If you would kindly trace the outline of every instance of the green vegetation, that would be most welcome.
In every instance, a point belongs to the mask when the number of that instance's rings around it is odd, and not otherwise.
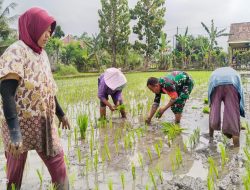
[[[77,119],[77,123],[80,130],[80,133],[81,139],[85,139],[86,137],[86,133],[88,125],[88,115],[86,114],[82,115],[78,115]]]

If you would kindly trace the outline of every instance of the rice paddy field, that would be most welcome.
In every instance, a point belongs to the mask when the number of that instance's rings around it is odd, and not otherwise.
[[[127,119],[122,119],[118,111],[111,112],[107,109],[107,121],[99,120],[99,101],[97,97],[97,76],[57,80],[58,88],[58,99],[69,119],[71,124],[71,130],[57,130],[64,148],[65,158],[70,185],[70,189],[81,190],[152,190],[193,190],[212,189],[229,190],[250,189],[250,128],[249,124],[250,118],[249,114],[250,108],[250,75],[242,73],[242,80],[244,85],[246,105],[246,118],[242,118],[241,125],[246,129],[241,131],[241,148],[233,148],[232,140],[228,139],[219,132],[216,132],[214,140],[209,142],[208,131],[208,115],[209,109],[207,103],[207,83],[211,72],[202,72],[194,71],[189,73],[196,82],[190,98],[186,104],[180,126],[174,124],[174,114],[168,109],[160,119],[153,118],[152,123],[148,126],[143,123],[153,103],[154,94],[147,89],[146,84],[147,78],[151,76],[159,77],[167,74],[163,72],[133,73],[126,74],[128,83],[123,92],[124,103],[127,114]],[[30,151],[27,159],[23,182],[22,189],[53,189],[48,171],[35,151]],[[0,189],[5,189],[6,171],[3,147],[1,143],[0,180]],[[162,106],[168,101],[167,95],[163,95],[161,101]]]

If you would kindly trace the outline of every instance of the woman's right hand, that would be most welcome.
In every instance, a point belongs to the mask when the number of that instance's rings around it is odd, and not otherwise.
[[[21,154],[23,153],[23,145],[22,140],[18,142],[11,142],[8,144],[7,151],[8,152],[13,156],[16,158],[18,158],[20,155]]]
[[[116,108],[112,106],[109,106],[109,108],[112,112],[116,110]]]

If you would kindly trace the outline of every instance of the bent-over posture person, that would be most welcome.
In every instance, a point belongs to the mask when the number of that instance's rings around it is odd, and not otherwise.
[[[240,125],[240,115],[245,118],[244,103],[243,90],[240,75],[233,68],[229,67],[225,67],[214,70],[211,76],[209,82],[208,94],[208,98],[210,107],[209,122],[209,134],[212,139],[215,130],[221,130],[221,125],[222,125],[222,132],[225,135],[229,138],[233,138],[233,142],[235,147],[239,147]],[[224,104],[224,109],[223,120],[222,124],[221,123],[221,105],[222,101]]]
[[[55,28],[56,22],[46,11],[39,8],[31,8],[19,17],[19,40],[12,44],[4,53],[0,58],[0,71],[1,85],[0,89],[2,100],[2,108],[0,113],[2,134],[7,162],[7,189],[12,189],[12,184],[14,184],[16,190],[21,188],[23,172],[27,156],[29,150],[36,150],[39,155],[47,167],[56,189],[65,190],[69,189],[68,178],[66,172],[66,168],[64,160],[64,153],[58,135],[57,128],[55,121],[55,113],[58,117],[60,122],[59,127],[62,123],[62,128],[70,128],[68,120],[57,101],[56,96],[57,87],[52,75],[49,60],[47,54],[43,49],[45,45]]]
[[[174,71],[165,77],[158,78],[152,77],[149,78],[147,82],[147,86],[154,94],[155,92],[155,97],[154,102],[151,108],[151,110],[145,122],[148,124],[150,123],[152,118],[157,110],[160,104],[161,94],[168,94],[170,97],[170,101],[164,106],[159,109],[157,114],[156,117],[160,118],[165,111],[169,108],[171,107],[171,109],[175,115],[175,122],[178,123],[180,122],[184,106],[186,101],[189,97],[194,85],[194,83],[192,79],[186,72],[178,71]]]
[[[100,117],[102,118],[106,118],[106,106],[108,106],[111,111],[117,110],[117,106],[118,106],[123,104],[122,93],[123,88],[125,87],[127,82],[126,78],[123,73],[119,69],[115,68],[108,68],[98,79],[98,97],[100,100]],[[123,107],[120,111],[122,118],[126,118],[126,113],[124,108]],[[109,97],[108,98],[109,94],[113,100],[114,106],[108,101]]]

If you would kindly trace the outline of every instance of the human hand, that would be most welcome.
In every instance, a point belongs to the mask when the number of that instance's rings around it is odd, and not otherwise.
[[[112,112],[116,110],[116,107],[112,106],[109,106],[109,108]]]
[[[70,129],[70,125],[67,117],[66,116],[65,114],[63,117],[59,118],[59,127],[58,125],[59,128],[62,127],[62,129]]]
[[[161,107],[157,112],[156,114],[156,118],[161,118],[161,117],[165,111],[165,109]]]
[[[148,117],[145,121],[145,124],[150,124],[151,122],[151,118]]]
[[[20,142],[11,142],[8,144],[7,151],[8,152],[13,156],[16,158],[18,158],[20,155],[21,154],[23,153],[23,147],[22,140],[18,141]]]

